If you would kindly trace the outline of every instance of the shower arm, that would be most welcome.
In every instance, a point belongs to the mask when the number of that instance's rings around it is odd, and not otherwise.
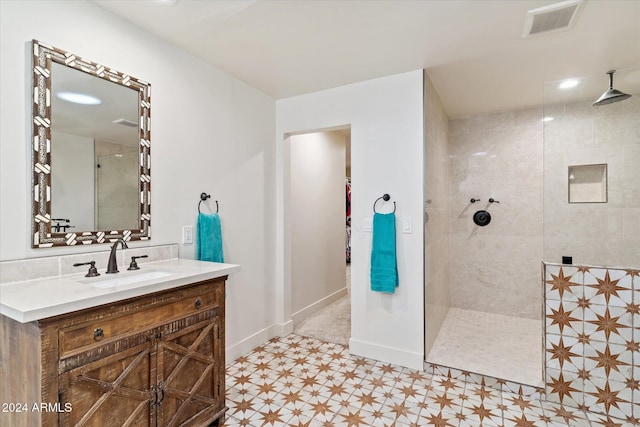
[[[615,70],[612,70],[606,73],[609,75],[609,90],[613,89],[613,75],[615,72]]]

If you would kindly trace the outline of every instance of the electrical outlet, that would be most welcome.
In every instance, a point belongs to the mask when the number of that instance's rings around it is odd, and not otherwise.
[[[193,242],[193,227],[191,226],[183,226],[182,229],[182,243],[185,244],[192,244]]]

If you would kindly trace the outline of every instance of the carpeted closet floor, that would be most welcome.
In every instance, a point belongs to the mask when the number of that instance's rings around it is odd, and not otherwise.
[[[294,327],[294,333],[299,335],[306,336],[333,343],[341,344],[347,346],[350,338],[351,312],[350,308],[351,266],[347,264],[346,269],[346,279],[347,295],[341,298],[318,312],[312,316],[302,321]]]

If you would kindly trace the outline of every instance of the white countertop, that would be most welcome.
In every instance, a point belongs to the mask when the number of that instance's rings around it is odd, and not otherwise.
[[[181,259],[171,259],[162,261],[140,264],[140,270],[129,271],[124,267],[120,267],[120,273],[108,275],[99,270],[101,275],[97,277],[83,277],[87,273],[60,276],[34,280],[7,283],[0,285],[0,313],[20,322],[25,323],[84,309],[174,288],[200,281],[221,277],[240,270],[240,266],[232,264],[218,263]],[[114,282],[120,282],[113,286],[99,287]]]

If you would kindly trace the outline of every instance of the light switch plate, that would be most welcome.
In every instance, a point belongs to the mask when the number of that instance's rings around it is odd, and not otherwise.
[[[365,218],[364,221],[363,230],[366,232],[371,232],[373,228],[372,222],[372,218],[368,217],[370,218]]]
[[[411,218],[403,217],[402,220],[402,232],[406,234],[411,234],[412,232],[412,222]]]

